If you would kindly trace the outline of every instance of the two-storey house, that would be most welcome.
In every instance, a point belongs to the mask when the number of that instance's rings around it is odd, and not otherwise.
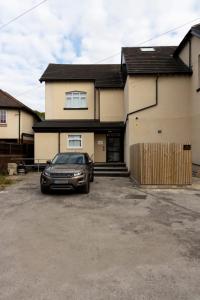
[[[38,123],[34,126],[35,136],[35,159],[45,160],[50,159],[58,152],[73,151],[86,151],[92,156],[95,162],[125,162],[130,167],[130,146],[135,143],[146,142],[163,142],[192,143],[193,151],[193,162],[200,165],[200,144],[198,136],[198,130],[200,126],[199,70],[200,40],[200,25],[195,25],[190,31],[179,46],[145,47],[126,47],[121,50],[121,64],[111,65],[80,65],[50,64],[45,71],[39,81],[45,81],[45,121]]]
[[[35,123],[40,121],[40,119],[36,113],[28,107],[6,92],[0,89],[0,142],[24,143],[33,143],[34,139],[33,130],[32,128]]]

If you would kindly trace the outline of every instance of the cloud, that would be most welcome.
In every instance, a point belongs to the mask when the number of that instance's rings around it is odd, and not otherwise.
[[[95,63],[115,53],[120,53],[121,46],[136,46],[149,39],[198,17],[200,12],[200,4],[198,0],[167,1],[157,0],[123,0],[83,0],[58,0],[49,0],[39,7],[9,25],[0,31],[0,63],[1,67],[0,78],[0,87],[34,109],[44,111],[44,84],[40,84],[38,80],[45,69],[50,62],[59,63]],[[0,25],[7,22],[32,6],[38,4],[39,0],[9,0],[0,2]],[[178,30],[154,39],[145,45],[177,45],[193,24],[191,23]],[[120,63],[120,54],[102,62],[106,63]]]

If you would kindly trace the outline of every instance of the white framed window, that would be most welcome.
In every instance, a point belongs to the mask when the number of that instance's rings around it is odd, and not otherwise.
[[[72,91],[70,92],[66,92],[65,97],[65,107],[63,108],[70,109],[87,109],[87,93],[82,91]]]
[[[82,135],[78,134],[69,134],[68,137],[68,148],[78,149],[82,148]]]
[[[7,122],[7,117],[6,110],[0,110],[0,124],[6,124]]]

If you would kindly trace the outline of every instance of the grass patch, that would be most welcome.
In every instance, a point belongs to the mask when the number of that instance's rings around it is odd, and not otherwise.
[[[4,187],[13,183],[15,181],[11,179],[6,176],[2,175],[0,175],[0,188],[4,188]]]

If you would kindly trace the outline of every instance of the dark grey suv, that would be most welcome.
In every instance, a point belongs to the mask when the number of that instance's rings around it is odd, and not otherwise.
[[[78,189],[85,193],[89,193],[90,187],[90,182],[94,180],[93,162],[87,153],[68,152],[66,153],[60,153],[56,155],[52,161],[47,161],[47,165],[43,172],[42,172],[40,180],[41,190],[42,193],[47,193],[51,191],[60,190],[69,190]]]

